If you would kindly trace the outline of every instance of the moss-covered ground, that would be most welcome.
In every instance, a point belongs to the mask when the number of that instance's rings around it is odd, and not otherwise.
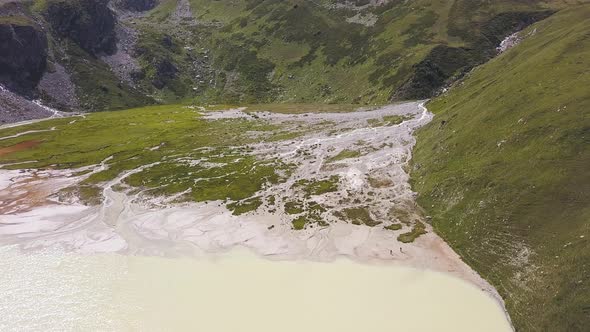
[[[294,185],[295,188],[301,188],[306,195],[306,196],[319,195],[326,193],[332,192],[336,192],[338,189],[339,178],[336,174],[326,179],[316,180],[308,180],[306,179],[298,180]]]
[[[374,220],[371,216],[369,210],[365,207],[356,207],[352,208],[347,208],[336,212],[336,216],[339,218],[356,225],[365,225],[373,227],[378,225],[382,223]]]
[[[398,236],[398,241],[402,242],[403,243],[410,243],[414,241],[415,239],[424,234],[426,234],[426,230],[425,225],[421,222],[417,221],[412,227],[412,228],[409,232],[403,233]],[[384,227],[390,230],[393,230],[402,225],[396,224],[394,224],[386,227]]]
[[[133,187],[143,188],[153,195],[169,195],[182,193],[181,199],[199,201],[227,199],[237,201],[249,198],[265,184],[280,181],[276,171],[287,168],[278,160],[258,158],[251,154],[252,150],[247,146],[249,142],[255,142],[256,138],[246,134],[251,131],[262,132],[271,131],[277,128],[264,122],[239,119],[217,120],[205,120],[193,109],[180,105],[147,107],[120,112],[104,112],[63,119],[56,119],[0,131],[2,138],[16,133],[45,128],[41,131],[0,141],[2,147],[11,146],[25,140],[38,140],[43,142],[36,147],[1,156],[0,162],[7,164],[18,163],[5,168],[76,168],[104,163],[106,168],[89,176],[83,184],[95,184],[109,181],[124,173],[146,165],[152,165],[125,177],[124,182]],[[252,202],[246,202],[235,206],[238,212],[253,206]]]

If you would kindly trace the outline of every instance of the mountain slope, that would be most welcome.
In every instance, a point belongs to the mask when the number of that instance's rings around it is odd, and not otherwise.
[[[27,95],[37,84],[40,80],[45,70],[47,53],[47,39],[37,26],[25,17],[17,16],[13,17],[0,18],[0,82],[13,90]]]
[[[495,55],[495,47],[505,36],[549,15],[552,11],[568,4],[561,1],[504,1],[491,3],[487,1],[453,1],[423,0],[410,2],[390,1],[375,5],[357,4],[341,1],[324,1],[280,0],[219,2],[203,0],[190,1],[193,18],[176,19],[178,8],[170,5],[170,0],[163,3],[137,23],[152,26],[155,20],[169,27],[168,32],[183,40],[183,44],[205,49],[215,70],[207,79],[214,84],[199,86],[199,90],[214,93],[198,95],[239,102],[269,100],[295,102],[362,103],[366,104],[385,103],[392,99],[412,99],[429,97],[454,77]],[[180,67],[184,66],[178,56],[171,55]],[[191,30],[195,37],[186,39],[186,30]],[[439,71],[436,79],[427,73],[433,70]],[[201,44],[193,44],[196,38]]]
[[[519,1],[515,0],[489,1],[456,0],[378,1],[233,0],[229,1],[197,0],[111,0],[2,0],[0,4],[0,15],[5,18],[24,17],[28,26],[39,26],[48,41],[46,70],[38,89],[31,95],[60,110],[98,111],[119,109],[155,103],[172,103],[189,100],[207,103],[304,102],[382,104],[393,100],[428,98],[476,65],[486,61],[495,55],[495,48],[501,39],[535,21],[545,18],[556,10],[583,1],[549,0]],[[68,87],[68,94],[61,94],[50,87]],[[25,82],[35,87],[38,81]]]
[[[590,326],[590,175],[590,70],[590,6],[586,5],[563,11],[521,33],[522,43],[474,71],[446,94],[430,102],[428,108],[436,114],[435,120],[419,132],[413,163],[414,189],[419,192],[419,203],[431,214],[434,227],[468,263],[494,284],[502,295],[517,329],[527,331],[581,331]]]

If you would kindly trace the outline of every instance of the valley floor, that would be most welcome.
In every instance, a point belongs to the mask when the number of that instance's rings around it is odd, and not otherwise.
[[[100,115],[62,119],[54,127],[10,128],[11,132],[0,131],[0,141],[11,140],[2,161],[7,169],[0,170],[0,245],[18,245],[28,252],[54,246],[78,253],[118,253],[153,256],[199,256],[226,251],[237,246],[246,247],[272,260],[296,260],[331,261],[341,256],[372,264],[392,263],[448,273],[474,284],[502,303],[495,289],[470,268],[432,229],[416,204],[406,169],[415,142],[413,131],[432,120],[432,116],[420,101],[355,112],[286,114],[242,108],[215,111],[183,106],[182,111],[207,123],[225,123],[224,131],[240,130],[235,124],[261,123],[274,129],[247,131],[244,145],[227,144],[221,149],[217,146],[193,146],[182,153],[178,147],[153,160],[143,162],[94,183],[98,190],[90,203],[75,195],[65,195],[72,188],[82,188],[93,178],[117,167],[117,153],[85,166],[67,167],[60,165],[27,168],[32,157],[17,153],[28,153],[12,147],[25,142],[39,141],[39,145],[23,147],[44,151],[44,141],[59,139],[52,135]],[[209,199],[236,181],[246,180],[242,187],[274,175],[279,179],[265,181],[249,195],[232,198],[237,193],[228,191],[226,199]],[[139,153],[163,151],[175,144],[169,141],[154,144],[147,140]],[[254,157],[258,164],[242,164],[244,159]],[[273,173],[259,173],[259,168],[270,167]],[[193,155],[194,151],[208,151],[206,157]],[[120,145],[126,140],[121,132]],[[140,158],[135,154],[126,161]],[[183,183],[189,183],[188,187],[177,187]],[[174,126],[172,115],[167,121]],[[240,166],[228,169],[228,164]]]

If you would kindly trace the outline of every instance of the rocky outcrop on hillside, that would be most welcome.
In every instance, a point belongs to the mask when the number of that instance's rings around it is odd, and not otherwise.
[[[413,67],[414,72],[410,79],[401,86],[393,95],[392,99],[422,99],[429,98],[436,94],[438,90],[450,81],[463,75],[476,65],[485,61],[484,57],[479,50],[471,48],[456,47],[450,47],[443,45],[439,45],[432,50],[424,59]]]
[[[109,65],[110,68],[120,80],[131,86],[134,86],[134,81],[132,77],[132,73],[139,71],[140,67],[137,60],[134,56],[134,50],[138,37],[138,32],[128,25],[122,24],[118,24],[116,28],[117,42],[117,51],[110,55],[106,55],[99,57],[102,61]]]
[[[59,36],[71,39],[83,49],[92,55],[105,54],[113,54],[116,50],[116,35],[115,31],[116,21],[115,15],[108,6],[108,0],[67,0],[69,1],[50,2],[45,13],[45,17],[55,31]]]
[[[413,67],[413,74],[401,87],[396,90],[392,96],[392,100],[417,99],[423,99],[432,97],[438,94],[444,86],[449,84],[462,77],[474,67],[486,62],[498,54],[498,48],[504,38],[538,21],[545,19],[554,13],[553,11],[532,11],[530,12],[506,12],[495,16],[483,24],[480,31],[474,35],[473,45],[469,47],[450,47],[446,45],[440,45],[436,47],[420,62]]]
[[[45,105],[64,111],[74,111],[79,110],[79,101],[76,92],[76,86],[72,80],[70,74],[64,66],[56,62],[50,63],[47,70],[39,83],[38,88],[41,97]]]
[[[151,9],[155,8],[158,3],[158,0],[117,0],[115,5],[119,8],[130,11],[136,11],[138,12],[151,10]]]
[[[0,125],[28,120],[44,118],[50,117],[56,114],[50,109],[37,102],[28,99],[16,93],[10,91],[4,88],[0,84]]]
[[[0,83],[9,89],[25,95],[30,95],[36,87],[46,68],[47,62],[47,52],[48,44],[46,35],[37,27],[27,22],[24,18],[10,17],[0,19]]]
[[[156,65],[156,73],[155,77],[152,81],[153,86],[159,89],[163,89],[171,80],[175,79],[178,72],[178,68],[171,62],[167,58],[159,61]]]

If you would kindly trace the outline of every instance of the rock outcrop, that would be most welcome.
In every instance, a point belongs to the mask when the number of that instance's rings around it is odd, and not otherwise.
[[[178,68],[168,59],[163,59],[156,64],[156,75],[152,82],[153,86],[158,89],[162,89],[172,80],[176,78],[178,72]]]
[[[37,102],[29,100],[23,96],[0,87],[0,125],[17,122],[35,119],[46,118],[55,114],[52,110],[44,106]]]
[[[474,67],[484,63],[498,54],[497,48],[505,37],[522,29],[553,14],[553,11],[532,11],[530,12],[507,12],[499,14],[482,24],[480,30],[473,34],[473,44],[469,47],[452,47],[445,45],[439,45],[433,48],[429,54],[420,62],[413,66],[413,74],[407,81],[396,90],[392,96],[392,100],[419,99],[424,99],[432,97],[438,94],[444,86],[453,82],[460,78]]]
[[[116,4],[119,8],[130,11],[134,11],[138,12],[151,10],[157,6],[158,2],[157,0],[117,0]]]
[[[66,0],[64,1],[54,1],[49,3],[45,13],[45,17],[55,31],[59,36],[69,38],[90,54],[94,55],[103,54],[113,54],[116,50],[116,34],[115,30],[116,22],[116,16],[108,6],[108,0]]]
[[[48,45],[47,38],[44,32],[32,23],[29,23],[26,19],[17,17],[5,17],[0,19],[0,84],[13,91],[26,95],[31,94],[41,79],[47,65],[47,53]]]

